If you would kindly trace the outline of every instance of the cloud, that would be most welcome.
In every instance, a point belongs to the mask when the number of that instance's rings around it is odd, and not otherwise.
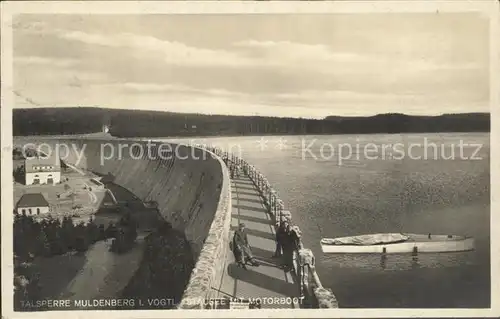
[[[244,93],[231,91],[219,88],[213,88],[201,89],[187,86],[183,84],[150,83],[124,82],[126,83],[102,84],[102,85],[118,90],[124,91],[129,93],[146,94],[156,94],[163,95],[161,94],[175,95],[194,96],[192,95],[211,96],[224,97],[236,99],[237,98],[246,98],[250,95]]]
[[[14,32],[20,32],[28,34],[38,34],[46,32],[48,27],[46,23],[41,21],[20,21],[15,19],[13,25],[12,23],[12,28]]]
[[[151,58],[151,54],[156,59],[162,60],[165,63],[184,66],[211,67],[218,66],[235,67],[256,66],[256,61],[245,57],[239,54],[223,50],[212,49],[189,46],[181,42],[162,40],[152,36],[129,33],[108,34],[104,33],[94,33],[77,30],[68,30],[50,26],[42,22],[16,23],[15,30],[24,34],[45,35],[52,35],[64,40],[105,47],[127,49],[132,51],[123,51],[124,54],[131,53],[140,58]]]
[[[333,47],[322,44],[309,44],[297,43],[286,41],[266,41],[246,40],[233,43],[234,46],[239,47],[248,48],[259,52],[259,56],[270,64],[300,68],[304,69],[313,68],[318,72],[334,73],[335,74],[344,73],[349,74],[356,73],[360,74],[365,73],[383,74],[390,70],[399,76],[412,75],[424,72],[451,70],[464,70],[477,69],[482,66],[477,63],[443,63],[440,61],[436,61],[429,57],[412,56],[411,53],[407,54],[400,54],[399,49],[395,49],[391,52],[378,53],[374,52],[350,52],[334,51]]]
[[[190,46],[180,42],[163,40],[151,36],[128,33],[112,34],[101,34],[85,32],[76,30],[70,31],[56,28],[52,29],[46,28],[45,32],[51,33],[62,39],[92,45],[132,50],[123,52],[132,54],[138,59],[154,58],[167,64],[182,66],[199,67],[262,68],[276,68],[296,70],[307,70],[324,73],[360,73],[374,71],[378,72],[387,69],[389,61],[391,65],[404,64],[413,68],[432,69],[433,65],[426,61],[421,61],[416,64],[410,63],[415,61],[399,61],[388,56],[377,56],[369,53],[335,52],[328,45],[320,44],[306,44],[287,41],[267,41],[245,40],[235,42],[227,49],[213,49]],[[395,68],[401,69],[402,65]]]
[[[233,45],[237,47],[247,48],[255,50],[259,50],[264,53],[266,58],[270,59],[275,62],[286,60],[291,61],[329,61],[354,61],[367,58],[358,54],[347,52],[333,52],[330,46],[322,44],[306,44],[287,41],[267,41],[245,40],[236,42]]]
[[[83,43],[108,47],[121,48],[129,51],[125,52],[133,55],[137,61],[144,59],[152,59],[169,65],[191,67],[210,67],[268,69],[297,72],[314,72],[320,74],[365,76],[385,74],[378,81],[394,82],[402,79],[425,75],[430,72],[478,69],[479,65],[475,63],[450,63],[444,64],[426,57],[424,58],[386,54],[343,52],[335,52],[330,46],[321,44],[307,44],[284,41],[266,41],[246,40],[233,43],[232,48],[224,49],[212,49],[190,46],[180,42],[163,40],[154,37],[127,33],[108,35],[74,31],[70,32],[59,30],[57,34],[60,38]]]
[[[51,34],[61,39],[91,45],[118,49],[123,51],[119,54],[130,55],[139,63],[143,59],[174,66],[211,68],[220,67],[235,69],[266,69],[304,73],[309,72],[331,76],[351,75],[356,76],[368,76],[385,74],[378,80],[392,83],[407,78],[425,75],[434,72],[454,70],[470,70],[484,67],[473,61],[465,63],[443,63],[442,59],[432,55],[418,56],[417,51],[412,49],[414,44],[408,39],[400,38],[391,46],[386,47],[380,52],[367,49],[363,51],[342,51],[337,48],[324,44],[313,44],[285,41],[263,41],[251,39],[242,40],[233,42],[226,49],[198,47],[175,41],[164,40],[153,36],[130,33],[101,33],[62,29],[51,27],[39,22],[31,22],[19,28],[25,32]],[[420,42],[427,43],[428,38],[421,36]],[[441,52],[447,48],[442,48],[437,51]]]
[[[302,105],[313,105],[316,107],[323,107],[328,108],[340,105],[343,106],[350,106],[355,108],[361,105],[370,105],[379,106],[384,105],[387,107],[392,106],[400,107],[404,105],[417,105],[421,106],[434,105],[447,105],[460,104],[466,102],[481,102],[483,97],[479,94],[466,91],[454,92],[431,92],[427,94],[413,94],[409,93],[405,94],[397,93],[371,93],[360,91],[326,90],[306,90],[298,92],[281,94],[268,95],[268,99],[278,104],[285,105],[295,104]]]
[[[176,65],[205,66],[215,66],[238,67],[253,65],[254,61],[228,51],[193,47],[179,42],[161,40],[151,36],[147,36],[125,33],[113,35],[93,34],[77,31],[66,32],[58,31],[58,36],[66,40],[82,42],[88,44],[131,49],[143,53],[154,53],[159,55],[157,57],[167,63]]]
[[[59,58],[50,58],[38,56],[14,56],[14,64],[21,64],[29,66],[30,65],[43,65],[61,67],[63,68],[78,65],[79,61],[75,59]]]
[[[364,28],[358,37],[353,37],[350,29],[337,29],[337,34],[303,37],[280,34],[278,28],[268,35],[237,30],[238,35],[214,34],[203,39],[175,30],[149,30],[143,20],[139,28],[128,31],[97,28],[108,23],[79,22],[75,24],[47,19],[47,23],[35,22],[15,25],[17,47],[25,56],[14,56],[16,88],[43,105],[96,105],[116,107],[146,107],[176,111],[204,111],[246,114],[284,114],[302,116],[319,114],[372,113],[398,110],[406,113],[416,108],[423,109],[433,104],[439,112],[461,104],[468,111],[467,105],[487,104],[487,59],[482,61],[481,50],[461,45],[472,42],[453,38],[448,32],[412,32],[411,36],[386,29],[376,34]],[[338,33],[348,34],[338,41]],[[187,39],[196,45],[174,39]],[[277,41],[281,38],[294,39],[289,41]],[[434,33],[440,33],[439,37],[433,38]]]
[[[75,87],[91,86],[102,83],[106,83],[110,81],[108,75],[102,72],[78,68],[78,63],[70,59],[65,60],[36,57],[19,57],[14,59],[15,66],[14,87],[20,90],[32,87],[37,87],[46,90],[46,95],[55,94],[61,94],[68,86]],[[79,104],[76,100],[74,103]]]
[[[174,91],[190,91],[193,89],[185,85],[175,84],[169,84],[149,83],[145,83],[128,82],[124,83],[120,83],[112,85],[125,90],[134,91],[144,93],[152,93],[156,92],[163,93]]]

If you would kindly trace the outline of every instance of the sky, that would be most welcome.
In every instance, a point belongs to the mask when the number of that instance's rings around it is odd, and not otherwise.
[[[15,17],[13,26],[14,88],[16,108],[37,107],[95,106],[113,108],[159,110],[192,113],[320,118],[328,115],[361,116],[385,113],[425,114],[432,115],[447,113],[489,112],[489,51],[488,18],[476,13],[394,13],[336,14],[285,14],[165,15],[71,15],[67,14],[35,15],[22,14]]]

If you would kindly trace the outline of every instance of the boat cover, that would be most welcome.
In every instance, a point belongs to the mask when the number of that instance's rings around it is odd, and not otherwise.
[[[322,244],[327,245],[366,245],[387,244],[403,242],[409,239],[409,236],[399,233],[382,233],[378,234],[372,234],[355,236],[338,238],[323,238],[321,241]]]

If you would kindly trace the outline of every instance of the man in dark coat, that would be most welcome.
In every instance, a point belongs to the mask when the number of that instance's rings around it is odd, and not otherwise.
[[[282,243],[283,251],[283,258],[284,268],[286,272],[290,271],[294,268],[293,261],[294,251],[298,249],[298,241],[299,239],[297,233],[293,230],[291,225],[287,223],[285,232],[283,235]]]
[[[255,260],[252,253],[251,249],[249,245],[247,234],[245,231],[245,224],[241,223],[240,222],[238,230],[235,231],[233,238],[233,251],[235,258],[238,262],[238,266],[246,269],[246,263],[250,261],[250,264],[254,266],[258,266],[258,264]]]
[[[272,257],[280,257],[282,256],[282,252],[283,244],[285,240],[286,233],[288,225],[288,221],[282,221],[279,225],[276,230],[276,248],[275,253]]]

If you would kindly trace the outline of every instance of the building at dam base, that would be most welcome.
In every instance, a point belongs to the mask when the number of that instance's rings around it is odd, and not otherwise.
[[[174,229],[183,233],[190,246],[192,255],[196,262],[187,285],[179,298],[192,300],[215,297],[212,287],[227,274],[227,265],[222,262],[228,259],[232,211],[231,184],[228,166],[233,165],[241,166],[265,204],[265,209],[278,221],[285,219],[291,220],[291,214],[284,209],[284,205],[267,181],[254,167],[240,159],[230,158],[220,150],[212,148],[204,149],[198,146],[175,145],[176,155],[165,159],[149,158],[147,152],[141,152],[139,148],[130,148],[130,152],[122,152],[120,158],[111,157],[109,153],[103,154],[103,144],[110,145],[117,150],[122,143],[145,145],[144,141],[69,139],[25,139],[20,142],[40,144],[44,143],[56,148],[58,143],[67,145],[69,152],[62,158],[64,162],[77,168],[103,176],[111,176],[114,184],[121,186],[134,195],[143,203],[153,203],[162,218],[170,223]],[[302,249],[296,253],[296,271],[301,279],[296,283],[301,292],[319,300],[314,303],[319,307],[336,307],[336,302],[331,292],[321,286],[314,269],[314,258],[308,249]],[[202,304],[187,305],[181,301],[179,308],[204,308]]]
[[[50,184],[58,184],[61,180],[61,170],[60,159],[53,155],[49,157],[44,157],[38,156],[29,158],[26,158],[24,166],[25,178],[25,185]]]
[[[49,203],[41,193],[29,193],[21,196],[19,200],[16,205],[16,212],[19,214],[25,214],[29,216],[36,215],[47,215],[49,212]]]

